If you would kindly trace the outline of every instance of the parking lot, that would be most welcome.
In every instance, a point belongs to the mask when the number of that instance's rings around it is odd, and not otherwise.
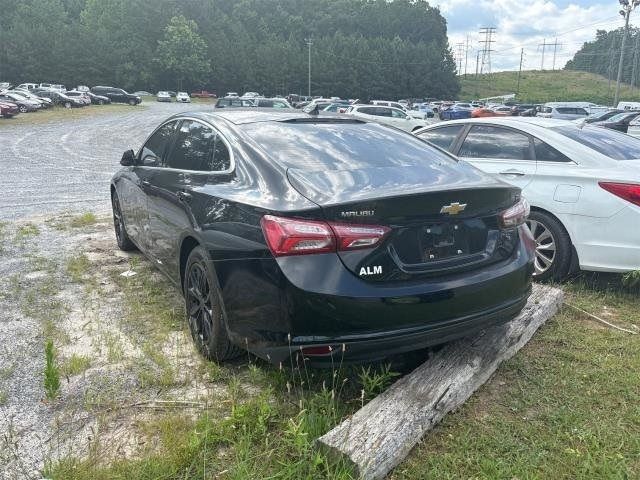
[[[129,148],[137,149],[151,131],[163,119],[174,113],[196,108],[193,104],[146,102],[137,107],[131,107],[127,113],[107,113],[66,121],[64,119],[49,123],[22,125],[12,125],[11,119],[0,122],[0,137],[2,144],[0,151],[0,187],[3,193],[0,199],[0,219],[14,220],[45,211],[49,212],[90,210],[105,212],[109,210],[108,186],[111,175],[117,170],[122,152]],[[42,113],[33,113],[34,119]],[[99,107],[89,107],[99,111]]]

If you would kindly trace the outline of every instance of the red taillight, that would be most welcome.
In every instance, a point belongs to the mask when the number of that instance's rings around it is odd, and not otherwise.
[[[331,229],[325,222],[277,217],[265,214],[261,221],[262,228],[268,245],[274,256],[296,255],[312,253],[323,253],[335,251],[335,238]]]
[[[330,222],[329,224],[333,230],[337,239],[337,244],[338,250],[344,251],[365,248],[370,248],[378,244],[391,229],[384,226],[363,225],[353,224],[345,224]]]
[[[510,228],[518,226],[524,223],[529,215],[530,209],[528,202],[522,197],[515,205],[504,211],[499,215],[500,223],[503,228]]]
[[[280,217],[265,215],[260,222],[268,245],[274,256],[282,256],[323,253],[341,251],[347,251],[365,248],[371,248],[379,244],[390,229],[384,226],[349,224]]]
[[[609,192],[617,196],[638,206],[640,206],[640,184],[630,184],[607,182],[599,182],[600,187]]]

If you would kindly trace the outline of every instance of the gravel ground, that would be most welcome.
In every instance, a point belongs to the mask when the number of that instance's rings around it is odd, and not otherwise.
[[[114,281],[120,271],[128,270],[132,257],[146,271],[145,275],[162,290],[168,283],[155,277],[142,257],[125,255],[116,249],[109,217],[109,178],[118,169],[121,153],[128,148],[136,149],[158,123],[172,113],[199,108],[193,105],[154,103],[124,113],[99,115],[78,120],[32,125],[14,125],[0,121],[0,186],[4,194],[0,197],[0,480],[39,479],[45,461],[71,455],[83,457],[98,429],[115,456],[140,443],[128,428],[133,422],[130,414],[112,406],[114,401],[121,405],[167,398],[196,398],[202,388],[176,373],[176,389],[148,391],[141,383],[141,372],[132,367],[148,361],[144,354],[142,341],[123,324],[123,285]],[[58,399],[46,400],[43,386],[44,342],[47,337],[55,338],[60,364],[76,354],[90,358],[91,366],[80,374],[62,377]],[[188,336],[180,328],[170,333],[172,348],[180,345],[180,352],[168,355],[176,372],[194,370],[183,366],[199,361]],[[67,261],[83,252],[90,261],[82,281],[70,279]],[[90,212],[99,214],[99,222],[79,228],[70,227],[72,212]],[[113,389],[106,400],[100,397],[106,386]],[[158,366],[150,364],[145,379]],[[112,358],[113,344],[118,347],[118,356]]]
[[[12,125],[10,120],[0,119],[0,188],[3,194],[0,198],[0,220],[13,220],[47,212],[88,210],[97,211],[106,211],[110,208],[108,194],[110,177],[118,168],[122,152],[129,148],[137,149],[160,121],[174,113],[199,109],[211,109],[211,104],[197,105],[170,103],[147,102],[138,107],[133,107],[126,113],[102,114],[69,121],[29,125]],[[26,114],[36,117],[38,113]]]

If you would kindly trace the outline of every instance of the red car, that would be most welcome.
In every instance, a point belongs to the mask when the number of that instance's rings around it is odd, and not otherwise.
[[[19,109],[17,105],[13,103],[5,101],[0,101],[0,116],[7,118],[11,118],[19,113]]]
[[[190,97],[203,98],[215,98],[217,94],[208,91],[206,90],[202,90],[200,91],[196,91],[191,93]]]

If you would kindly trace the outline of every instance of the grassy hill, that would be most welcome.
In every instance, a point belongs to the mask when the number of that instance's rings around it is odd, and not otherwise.
[[[563,70],[554,71],[522,71],[520,81],[520,90],[516,100],[523,102],[541,103],[549,101],[588,101],[608,105],[612,104],[615,91],[615,80],[609,81],[606,77],[586,72]],[[461,88],[460,99],[468,100],[512,93],[516,93],[517,79],[517,72],[510,71],[487,74],[476,77],[470,74],[465,78],[460,78]],[[636,88],[632,90],[629,85],[624,84],[621,88],[620,100],[640,101],[640,89]]]

